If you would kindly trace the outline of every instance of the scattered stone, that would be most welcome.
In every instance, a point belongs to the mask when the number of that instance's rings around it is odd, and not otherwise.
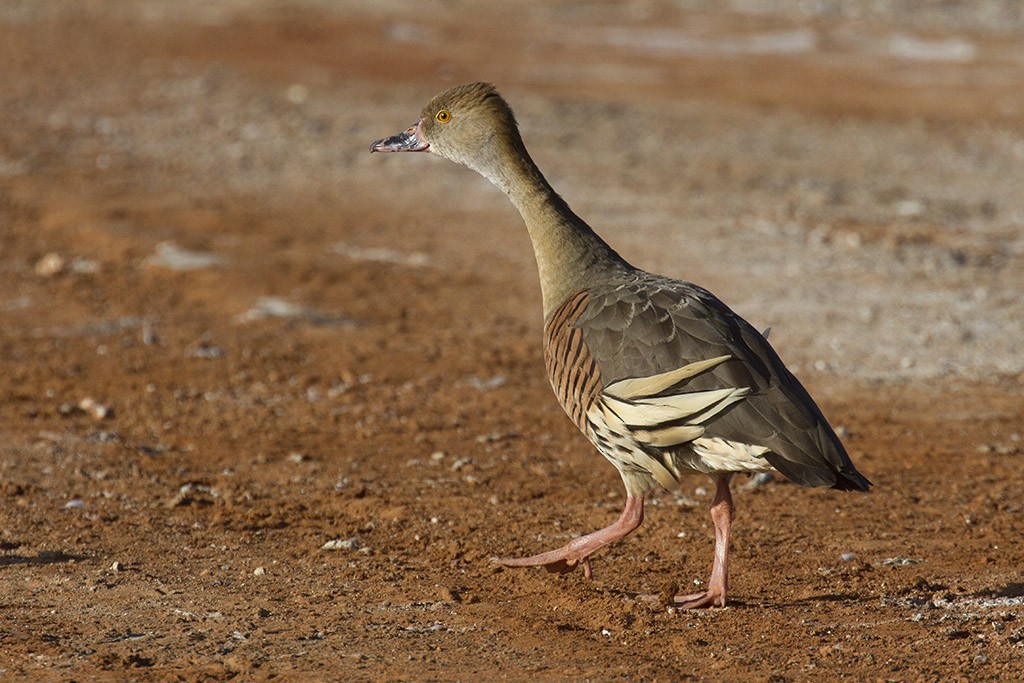
[[[92,275],[101,272],[101,265],[98,261],[76,257],[69,263],[69,270],[74,274]]]
[[[469,377],[465,382],[465,384],[475,389],[482,391],[487,391],[504,386],[507,382],[507,378],[503,375],[496,375],[486,380],[476,376]]]
[[[188,483],[181,486],[177,494],[167,502],[167,507],[171,508],[195,503],[199,504],[208,505],[212,504],[213,500],[221,497],[221,492],[215,488],[204,484],[194,483]]]
[[[296,318],[304,315],[306,311],[302,307],[279,297],[261,297],[252,308],[236,317],[239,322],[249,322],[277,318]]]
[[[839,559],[844,562],[849,562],[854,561],[857,557],[856,553],[849,552],[845,552],[840,554]]]
[[[326,542],[320,549],[330,551],[345,550],[355,550],[359,548],[359,544],[357,539],[353,537],[345,540],[337,539]]]
[[[109,570],[113,572],[120,572],[124,570],[124,564],[118,561],[114,561],[110,567]]]
[[[487,434],[478,435],[476,438],[476,443],[492,443],[519,438],[520,434],[518,432],[511,431],[507,432],[495,432]]]
[[[77,407],[82,411],[90,415],[98,420],[103,420],[112,416],[113,412],[109,407],[102,404],[89,396],[80,400]]]
[[[887,558],[881,561],[881,565],[886,566],[904,566],[921,563],[923,560],[897,556],[895,557]]]
[[[294,83],[287,88],[285,95],[289,102],[297,105],[305,102],[309,94],[308,88],[304,84],[298,83]]]
[[[149,322],[143,324],[141,332],[141,339],[143,344],[148,346],[157,344],[161,341],[159,337],[152,326]]]
[[[76,498],[69,501],[64,505],[64,509],[81,509],[85,507],[84,501]]]
[[[255,576],[265,576],[267,572],[265,568],[261,566],[262,567],[257,567],[253,572],[254,577]]]
[[[41,277],[52,277],[61,273],[64,269],[66,265],[66,260],[54,251],[46,254],[35,263],[34,272]]]
[[[368,248],[340,243],[334,246],[334,251],[353,260],[360,261],[379,262],[411,267],[423,267],[429,264],[430,260],[428,255],[420,252],[403,252],[387,248]]]
[[[918,217],[924,213],[925,207],[921,201],[912,199],[905,199],[894,203],[893,207],[898,215],[905,217]]]
[[[210,268],[222,265],[225,259],[215,253],[190,251],[168,241],[157,244],[153,254],[145,261],[146,265],[160,267],[179,272],[185,272]]]
[[[193,357],[211,359],[218,359],[224,356],[224,351],[219,347],[211,345],[203,344],[193,349],[191,354]]]

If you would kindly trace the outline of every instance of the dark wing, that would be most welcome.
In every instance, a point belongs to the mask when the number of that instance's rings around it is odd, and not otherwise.
[[[600,370],[604,387],[627,378],[648,378],[694,363],[724,356],[731,358],[685,381],[686,392],[749,388],[748,394],[705,422],[705,436],[768,448],[765,459],[788,478],[805,486],[829,486],[842,490],[867,490],[871,483],[856,471],[837,435],[799,381],[788,370],[764,336],[708,291],[689,283],[636,271],[617,283],[589,289],[587,306],[575,323]]]

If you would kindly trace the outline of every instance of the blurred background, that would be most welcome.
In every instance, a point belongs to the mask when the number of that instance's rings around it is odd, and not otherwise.
[[[38,186],[95,218],[87,223],[47,210],[56,238],[75,230],[79,242],[67,252],[37,236],[36,251],[103,262],[126,231],[144,252],[153,240],[199,241],[215,252],[249,249],[242,234],[228,246],[209,205],[231,199],[298,212],[280,230],[317,250],[341,248],[331,268],[381,248],[423,254],[433,268],[507,279],[508,299],[495,306],[535,323],[536,286],[524,233],[506,200],[470,173],[427,159],[369,157],[367,143],[412,124],[426,98],[453,83],[492,80],[513,104],[534,157],[578,212],[637,265],[707,285],[757,325],[774,327],[791,362],[847,376],[878,379],[1013,374],[1020,371],[1024,242],[1024,9],[1016,1],[843,3],[825,1],[637,2],[362,2],[229,0],[162,2],[5,1],[0,8],[3,59],[0,179],[7,188]],[[149,227],[109,217],[114,205],[124,212],[183,211],[188,217]],[[8,284],[5,308],[33,309],[42,302]],[[313,229],[324,244],[307,243]]]

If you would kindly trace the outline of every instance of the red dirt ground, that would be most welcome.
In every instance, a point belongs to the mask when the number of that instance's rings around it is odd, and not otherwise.
[[[492,3],[19,2],[0,10],[0,592],[0,678],[64,680],[710,680],[1024,680],[1024,302],[1024,52],[1016,4],[991,2],[964,16],[931,6],[905,15],[880,2],[867,15],[803,14],[795,2],[761,14],[659,3]],[[685,614],[640,599],[705,580],[711,557],[708,481],[696,476],[677,493],[658,492],[639,533],[594,557],[595,579],[492,567],[490,556],[543,551],[614,520],[624,500],[619,479],[560,412],[542,371],[538,285],[526,234],[504,196],[471,173],[429,157],[367,155],[368,143],[412,124],[427,97],[458,81],[494,80],[513,103],[538,162],[579,212],[638,265],[705,284],[763,327],[840,430],[856,464],[876,485],[867,496],[737,480],[731,606]]]

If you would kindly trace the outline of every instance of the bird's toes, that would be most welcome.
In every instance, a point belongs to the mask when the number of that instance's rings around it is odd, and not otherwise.
[[[726,607],[726,596],[717,592],[707,591],[693,594],[677,595],[672,599],[672,606],[678,609],[703,609],[713,607]]]

